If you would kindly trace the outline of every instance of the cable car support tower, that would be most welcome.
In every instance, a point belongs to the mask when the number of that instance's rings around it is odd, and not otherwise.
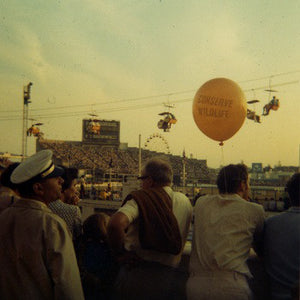
[[[22,162],[27,156],[27,138],[28,120],[28,104],[32,102],[28,100],[30,99],[31,86],[34,84],[32,82],[29,82],[29,84],[23,87],[23,117],[22,136]]]

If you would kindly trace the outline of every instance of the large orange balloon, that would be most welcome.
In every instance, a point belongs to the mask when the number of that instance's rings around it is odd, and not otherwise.
[[[194,97],[193,106],[193,114],[194,120],[200,130],[206,135],[213,140],[220,141],[222,146],[224,141],[232,137],[242,126],[246,116],[247,106],[244,94],[240,87],[232,80],[224,78],[217,78],[208,81],[201,86]]]

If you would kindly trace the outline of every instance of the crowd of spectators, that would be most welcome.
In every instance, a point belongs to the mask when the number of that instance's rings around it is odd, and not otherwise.
[[[80,142],[56,140],[39,139],[37,142],[37,151],[44,149],[49,149],[53,151],[55,160],[58,164],[79,169],[88,170],[92,173],[101,174],[101,177],[109,173],[117,175],[123,174],[138,175],[139,155],[139,149],[136,147],[129,147],[126,149],[120,149],[116,147],[91,144],[87,144]],[[185,163],[186,181],[187,184],[198,183],[207,183],[214,184],[218,173],[220,169],[207,168],[207,160],[202,160],[175,155],[152,151],[147,149],[142,149],[141,153],[142,159],[142,163],[158,155],[168,159],[172,166],[175,176],[183,178],[183,162]],[[277,178],[255,178],[255,176],[251,176],[250,181],[251,186],[271,186],[284,187],[290,175],[288,175]],[[271,169],[273,173],[287,172],[292,174],[299,168],[292,166],[276,166],[272,167],[268,166],[263,169],[268,173]],[[3,169],[12,162],[5,157],[0,159],[0,165]],[[250,175],[253,171],[249,169]]]
[[[44,139],[39,141],[39,149],[51,149],[58,163],[63,165],[75,167],[79,169],[101,170],[103,174],[110,172],[117,174],[138,174],[139,154],[139,149],[135,147],[130,147],[125,150],[122,150],[115,147],[87,144],[79,142],[71,142],[51,140],[46,140]],[[203,182],[209,182],[209,171],[206,164],[206,160],[201,160],[185,158],[185,165],[186,173],[189,178],[195,178]],[[158,153],[154,151],[146,150],[142,149],[142,161],[146,161],[157,155],[168,159],[172,166],[175,175],[182,176],[183,164],[183,159],[181,156],[162,153]]]
[[[198,299],[246,299],[299,299],[299,215],[300,197],[299,193],[300,173],[295,173],[287,182],[286,189],[292,206],[285,212],[266,218],[264,207],[249,200],[250,187],[247,167],[241,164],[227,166],[221,169],[217,178],[218,194],[203,196],[194,206],[193,238],[188,270],[180,268],[180,261],[192,217],[192,207],[185,195],[171,190],[172,175],[170,164],[159,159],[150,160],[139,177],[142,182],[142,190],[130,192],[122,206],[111,218],[103,213],[93,214],[83,222],[78,205],[78,192],[75,187],[78,177],[77,169],[55,166],[52,160],[52,151],[46,150],[38,152],[23,162],[9,165],[0,176],[1,200],[5,206],[0,214],[0,237],[3,242],[0,247],[0,261],[6,271],[0,275],[0,299],[7,299],[123,299],[186,299],[191,300]],[[73,210],[78,212],[78,235],[75,239]],[[256,271],[251,260],[255,258],[261,269]]]

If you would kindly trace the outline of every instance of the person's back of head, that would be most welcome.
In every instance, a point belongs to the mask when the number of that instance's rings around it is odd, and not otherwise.
[[[61,200],[65,203],[73,205],[77,205],[79,201],[79,193],[76,188],[76,185],[78,177],[78,169],[74,168],[61,167],[65,170],[64,171],[63,175],[61,176],[64,181],[62,185],[62,189]]]
[[[292,204],[292,206],[300,206],[300,173],[295,173],[288,181],[286,185],[286,191],[288,192],[290,200]]]
[[[237,193],[242,182],[247,182],[248,180],[248,174],[247,167],[243,164],[230,164],[230,165],[223,167],[220,171],[217,178],[217,183],[218,189],[220,194],[230,194]]]
[[[171,165],[166,161],[162,159],[158,158],[153,158],[148,161],[144,167],[143,172],[143,176],[147,176],[151,177],[154,183],[158,186],[164,186],[171,185],[173,177],[173,173]]]
[[[16,191],[17,189],[16,185],[12,183],[10,177],[13,172],[20,163],[12,163],[6,168],[4,170],[1,175],[0,180],[1,187],[2,186],[7,187],[11,189],[12,190]]]
[[[83,231],[85,240],[102,241],[106,241],[107,237],[107,228],[110,217],[107,214],[103,213],[97,213],[90,216],[84,221],[83,226]]]
[[[64,172],[61,177],[64,181],[62,185],[62,192],[63,192],[67,189],[71,187],[73,180],[78,178],[78,169],[74,168],[70,168],[59,166],[62,167],[64,170]]]

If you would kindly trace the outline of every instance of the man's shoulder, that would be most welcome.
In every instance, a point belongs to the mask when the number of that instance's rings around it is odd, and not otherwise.
[[[65,226],[64,223],[63,219],[58,215],[55,213],[51,211],[47,213],[44,216],[46,220],[46,223],[56,224],[58,226]]]
[[[164,186],[163,188],[168,195],[172,198],[173,197],[179,198],[187,200],[189,200],[187,196],[181,192],[175,191],[169,186]]]
[[[175,191],[173,191],[173,193],[175,197],[183,199],[189,201],[189,199],[186,195],[181,192]]]
[[[197,200],[195,204],[195,207],[204,206],[206,206],[206,202],[210,201],[208,202],[217,201],[219,199],[219,195],[217,194],[212,195],[206,194],[207,195],[202,195],[202,196],[197,198]]]
[[[180,192],[173,191],[173,195],[171,196],[173,207],[174,212],[178,212],[188,214],[186,215],[191,215],[192,213],[193,208],[189,199],[187,196]]]
[[[241,201],[239,201],[240,208],[243,213],[245,217],[247,216],[251,218],[251,219],[256,221],[254,222],[262,225],[265,220],[265,211],[263,206],[259,204],[247,201],[242,198],[241,197]]]
[[[64,226],[63,222],[59,216],[57,215],[48,207],[45,204],[38,201],[26,199],[20,199],[20,200],[2,212],[1,215],[2,217],[11,219],[18,218],[22,217],[22,218],[27,220],[28,224],[41,224],[41,227],[45,228],[49,228],[57,226]]]
[[[133,199],[131,199],[127,201],[118,209],[118,212],[123,212],[123,213],[128,211],[129,212],[133,212],[138,211],[138,207],[137,202]]]
[[[64,222],[59,215],[57,215],[48,205],[47,209],[40,211],[40,213],[43,218],[45,223],[50,224],[48,223],[60,225],[64,226]]]
[[[171,193],[169,193],[169,194],[171,198],[172,199],[176,201],[180,201],[180,202],[189,204],[191,203],[189,199],[186,195],[181,192],[175,191],[171,189]]]
[[[65,203],[60,200],[56,200],[58,201],[51,202],[49,205],[50,209],[56,212],[57,211],[64,211],[64,212],[72,214],[77,213],[77,212],[79,208],[77,206]]]
[[[293,241],[294,247],[298,247],[300,240],[300,217],[291,217],[291,214],[287,212],[283,212],[279,214],[270,217],[265,220],[265,228],[264,232],[265,240],[265,244],[282,243],[283,240],[288,240]]]
[[[245,200],[245,205],[255,211],[262,213],[264,213],[264,209],[262,205],[257,203],[246,201]]]
[[[266,219],[266,225],[270,225],[279,224],[281,227],[284,221],[284,223],[289,222],[294,222],[294,220],[288,212],[282,212],[280,213],[272,216]],[[300,214],[298,219],[299,221],[300,223]]]

